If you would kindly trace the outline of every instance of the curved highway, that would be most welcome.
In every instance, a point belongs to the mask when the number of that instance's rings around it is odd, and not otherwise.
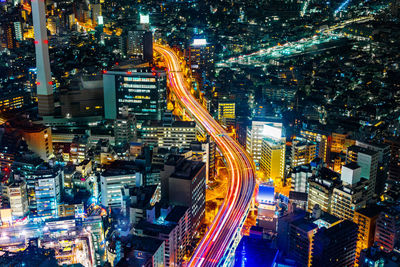
[[[230,249],[237,234],[239,232],[248,213],[256,184],[254,166],[252,160],[242,147],[228,135],[218,122],[217,123],[208,112],[190,93],[190,87],[186,81],[181,69],[180,61],[176,53],[170,48],[155,44],[154,49],[163,56],[163,59],[168,69],[169,80],[171,89],[184,108],[203,126],[219,147],[226,161],[230,179],[227,195],[208,231],[198,245],[191,259],[187,266],[219,266],[223,264],[225,260],[225,253]]]

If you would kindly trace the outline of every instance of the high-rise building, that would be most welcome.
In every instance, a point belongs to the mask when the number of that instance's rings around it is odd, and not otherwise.
[[[261,156],[261,150],[262,140],[264,136],[263,134],[264,126],[268,122],[264,121],[259,121],[253,120],[250,127],[247,127],[246,148],[247,151],[252,158],[255,163],[257,169],[258,167],[259,169],[259,163]]]
[[[133,57],[142,59],[148,62],[151,62],[153,58],[153,39],[152,32],[146,30],[138,29],[136,30],[128,31],[127,36],[127,55]]]
[[[236,119],[235,112],[235,102],[231,101],[220,101],[218,104],[218,121],[223,125],[227,126],[231,126],[235,125],[235,117]]]
[[[261,148],[260,169],[264,172],[267,179],[272,179],[275,181],[279,181],[284,178],[285,170],[285,158],[286,144],[285,139],[282,135],[282,123],[270,123],[265,125],[262,134],[265,136],[262,140]]]
[[[400,0],[392,0],[391,5],[391,9],[392,15],[396,17],[400,17]]]
[[[23,181],[16,181],[7,185],[7,195],[9,200],[10,206],[12,212],[12,216],[15,218],[21,218],[27,215],[28,211],[29,211],[29,207],[26,188],[26,183]]]
[[[310,251],[313,239],[314,234],[318,231],[318,225],[315,224],[303,218],[290,223],[289,230],[289,250],[291,255],[298,265],[299,266],[304,267],[309,266],[309,262],[311,251]]]
[[[138,121],[142,122],[145,120],[161,120],[163,111],[166,109],[166,72],[163,70],[156,70],[149,67],[139,68],[129,68],[125,69],[115,70],[105,72],[103,76],[104,90],[105,119],[115,119],[121,116],[126,108],[130,114],[134,114]]]
[[[316,142],[316,152],[317,156],[323,160],[325,162],[329,162],[330,158],[330,153],[332,141],[332,139],[331,135],[327,132],[322,131],[318,130],[304,129],[305,130],[301,130],[300,135],[307,140],[311,141]]]
[[[345,220],[327,229],[323,228],[319,229],[315,235],[314,235],[311,253],[311,266],[315,267],[320,266],[334,267],[339,266],[353,266],[355,257],[356,244],[357,238],[357,225],[350,221]]]
[[[342,172],[341,177],[342,185],[334,189],[333,192],[331,204],[331,213],[336,216],[340,218],[349,220],[353,220],[355,211],[362,208],[366,206],[367,200],[367,192],[366,188],[368,181],[363,178],[360,178],[361,170],[360,166],[355,163],[350,163],[342,166]]]
[[[213,66],[214,58],[214,46],[208,43],[206,39],[202,38],[195,38],[189,47],[189,63],[192,71],[199,80],[202,80],[205,73],[207,71]]]
[[[51,168],[45,170],[37,170],[33,176],[26,180],[34,179],[35,187],[35,193],[34,191],[36,202],[36,215],[39,217],[53,217],[53,218],[58,216],[58,205],[61,200],[61,196],[63,181],[63,171]]]
[[[358,236],[356,250],[356,259],[355,264],[360,265],[359,259],[361,251],[368,248],[372,247],[374,242],[376,222],[379,214],[381,210],[374,206],[375,207],[371,207],[363,208],[359,210],[355,211],[353,221],[357,224],[358,228]]]
[[[191,226],[191,231],[195,231],[204,217],[205,215],[205,201],[206,179],[205,163],[197,161],[182,160],[176,167],[173,173],[168,177],[168,190],[169,202],[173,205],[180,205],[189,207]]]
[[[34,124],[21,129],[21,133],[29,148],[34,152],[40,156],[43,160],[47,161],[52,154],[53,156],[53,152],[52,133],[51,128],[41,125]]]
[[[357,146],[350,146],[347,150],[347,157],[346,159],[347,163],[354,162],[358,164],[361,168],[361,177],[368,179],[368,187],[367,198],[370,199],[372,198],[375,192],[376,180],[377,179],[378,163],[379,156],[378,152],[361,147]]]
[[[316,144],[313,142],[303,142],[298,140],[294,140],[292,143],[291,152],[291,167],[293,168],[302,165],[309,164],[316,156]]]
[[[4,30],[4,34],[6,43],[6,47],[9,49],[13,49],[17,48],[18,43],[16,37],[15,26],[15,22],[8,22],[3,26]]]
[[[307,193],[308,191],[308,179],[314,174],[312,169],[310,165],[308,164],[306,165],[305,165],[294,167],[291,173],[291,190],[296,192],[300,192]]]
[[[114,128],[115,144],[120,145],[127,144],[131,142],[135,142],[137,139],[136,117],[126,112],[127,113],[123,114],[121,118],[115,120],[114,123]]]
[[[393,207],[389,207],[383,210],[380,214],[376,222],[375,239],[374,239],[376,243],[383,251],[388,252],[392,252],[394,249],[396,244],[399,240],[400,236],[400,206],[395,206]]]
[[[37,86],[37,92],[39,115],[45,116],[48,115],[52,115],[54,112],[54,105],[53,90],[50,66],[48,46],[47,30],[46,25],[45,1],[31,1],[34,30],[36,58],[37,76],[36,84]]]
[[[122,194],[121,190],[126,186],[141,186],[143,183],[143,176],[140,168],[132,161],[116,161],[107,167],[105,171],[100,174],[101,202],[103,206],[114,208],[122,208]]]
[[[388,180],[391,180],[397,182],[399,181],[400,173],[400,139],[385,139],[385,143],[389,144],[390,146],[390,159],[388,176]]]
[[[309,178],[308,203],[308,211],[311,212],[317,204],[321,209],[322,211],[326,212],[331,213],[331,207],[332,197],[334,189],[340,185],[340,174],[337,173],[327,168],[321,168],[317,175]]]

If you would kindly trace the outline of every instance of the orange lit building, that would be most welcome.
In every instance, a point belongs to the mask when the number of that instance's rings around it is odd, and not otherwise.
[[[376,207],[370,207],[366,208],[362,208],[354,213],[353,221],[358,225],[358,235],[356,249],[355,266],[359,266],[359,259],[361,251],[365,249],[369,248],[373,245],[375,233],[376,223],[379,213],[379,209]]]

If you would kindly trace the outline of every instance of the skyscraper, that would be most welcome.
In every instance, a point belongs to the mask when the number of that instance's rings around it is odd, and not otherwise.
[[[37,76],[36,85],[37,83],[37,89],[38,105],[39,115],[45,116],[48,115],[52,115],[54,111],[54,103],[52,83],[50,66],[47,33],[46,22],[45,5],[45,1],[31,1],[34,29],[36,58]]]

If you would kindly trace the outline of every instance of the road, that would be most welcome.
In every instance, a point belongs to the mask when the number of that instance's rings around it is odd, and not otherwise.
[[[190,93],[190,87],[187,82],[182,71],[180,61],[176,53],[170,48],[156,44],[154,47],[155,51],[161,54],[168,69],[169,81],[173,92],[177,98],[192,116],[203,126],[219,147],[226,161],[229,174],[229,188],[225,199],[217,215],[197,247],[187,266],[220,266],[224,261],[224,255],[231,247],[237,233],[241,230],[242,224],[246,217],[253,197],[256,182],[254,165],[250,157],[240,145],[228,135],[225,131]]]

